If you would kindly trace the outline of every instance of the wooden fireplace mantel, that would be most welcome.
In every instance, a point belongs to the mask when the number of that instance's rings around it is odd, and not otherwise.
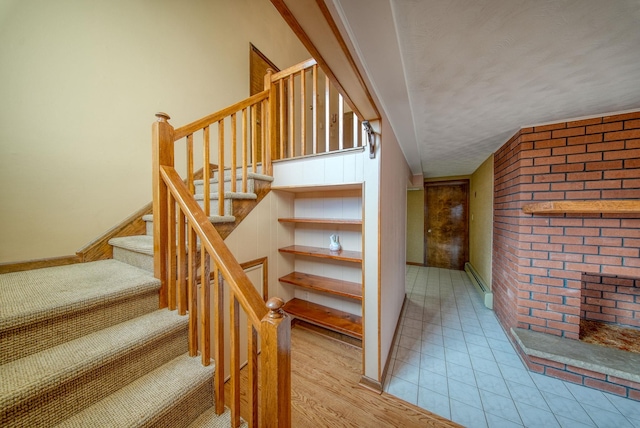
[[[545,214],[578,213],[584,214],[595,213],[615,213],[640,214],[640,200],[632,199],[627,199],[623,200],[587,200],[555,201],[549,201],[527,204],[522,207],[523,212],[529,214]]]

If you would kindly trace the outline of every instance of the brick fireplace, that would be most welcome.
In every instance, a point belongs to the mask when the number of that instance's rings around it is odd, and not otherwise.
[[[614,316],[623,320],[625,325],[640,327],[640,312],[624,309],[640,303],[640,299],[611,305],[602,293],[597,297],[595,288],[606,288],[610,283],[640,280],[640,214],[527,214],[522,211],[524,205],[542,201],[640,200],[640,112],[629,113],[523,128],[494,154],[494,210],[493,287],[495,312],[505,329],[519,328],[570,339],[578,339],[581,313],[588,309],[590,315],[612,322]],[[545,361],[522,354],[530,369],[543,373],[635,398],[640,397],[640,383],[629,382],[561,364]],[[592,306],[586,307],[584,301],[590,292]],[[618,288],[607,288],[607,299]],[[597,312],[595,302],[600,304],[599,315],[592,315]],[[584,287],[587,282],[595,286],[588,289]],[[628,292],[622,299],[630,299]]]

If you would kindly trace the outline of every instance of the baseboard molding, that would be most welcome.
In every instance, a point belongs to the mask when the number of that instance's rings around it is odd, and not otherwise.
[[[475,287],[483,298],[485,306],[490,309],[493,309],[493,293],[489,288],[484,282],[477,272],[469,262],[466,262],[464,268],[468,276]]]
[[[387,357],[384,369],[381,376],[381,384],[384,385],[388,372],[391,360],[392,360],[391,355],[393,353],[393,349],[396,344],[401,327],[401,321],[405,310],[405,306],[407,301],[406,294],[405,295],[398,319],[396,323],[396,326],[391,344],[391,347],[389,351],[389,355]]]
[[[0,264],[0,274],[25,271],[35,269],[68,265],[82,262],[81,258],[76,255],[70,255],[68,256],[55,257],[53,258],[39,259],[27,261],[4,263]]]
[[[423,263],[411,262],[408,261],[407,260],[406,265],[419,266],[424,267],[425,265]]]
[[[383,390],[383,386],[381,382],[375,380],[363,375],[360,380],[359,385],[363,387],[379,394],[382,394]]]

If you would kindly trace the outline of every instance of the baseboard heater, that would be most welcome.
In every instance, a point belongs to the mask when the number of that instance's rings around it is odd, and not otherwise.
[[[490,309],[493,309],[493,294],[489,288],[484,282],[477,272],[469,262],[466,262],[464,268],[468,276],[473,284],[479,292],[483,298],[485,306]]]

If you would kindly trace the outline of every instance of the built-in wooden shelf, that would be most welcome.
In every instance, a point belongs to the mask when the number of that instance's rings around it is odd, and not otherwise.
[[[634,200],[628,199],[626,200],[589,200],[555,201],[549,201],[527,204],[522,207],[523,212],[530,214],[549,214],[572,213],[582,214],[597,213],[615,213],[640,214],[640,200]]]
[[[299,299],[295,298],[285,304],[283,309],[289,314],[294,317],[305,321],[358,339],[362,339],[362,317],[342,311]]]
[[[349,298],[362,301],[362,285],[358,283],[341,280],[294,271],[294,272],[279,278],[280,281],[313,290]]]
[[[279,249],[280,252],[313,257],[337,260],[358,263],[362,263],[362,253],[358,251],[353,251],[341,250],[337,252],[331,251],[327,248],[297,245],[291,245],[293,246],[284,247]]]
[[[296,223],[319,224],[326,224],[349,225],[362,225],[362,220],[358,219],[319,218],[279,218],[278,221],[285,223]]]

